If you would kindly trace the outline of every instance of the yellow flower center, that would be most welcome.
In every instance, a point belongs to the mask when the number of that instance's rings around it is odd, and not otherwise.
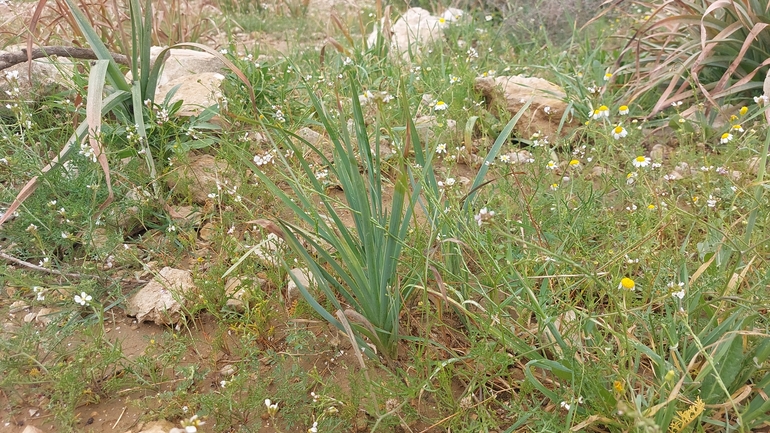
[[[576,159],[574,159],[569,162],[570,167],[571,166],[575,166],[579,165],[580,162]]]
[[[646,157],[642,156],[638,156],[637,158],[636,156],[636,161],[642,163],[646,161]]]
[[[614,132],[617,134],[621,134],[623,131],[624,130],[623,127],[619,126],[618,125],[615,129],[614,127]]]
[[[627,277],[624,277],[621,281],[620,285],[625,289],[628,290],[633,290],[635,287],[635,281]]]

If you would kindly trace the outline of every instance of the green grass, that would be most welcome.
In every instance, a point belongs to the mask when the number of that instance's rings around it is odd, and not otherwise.
[[[160,101],[142,111],[147,139],[138,144],[128,118],[104,115],[102,128],[116,199],[100,216],[97,211],[107,196],[103,170],[86,156],[73,151],[69,170],[40,171],[74,131],[71,120],[87,113],[63,93],[38,102],[12,101],[0,130],[2,203],[10,203],[28,179],[42,174],[38,189],[3,227],[3,254],[70,275],[63,276],[8,263],[0,265],[0,312],[10,320],[0,339],[2,411],[21,418],[39,391],[41,409],[63,431],[83,431],[83,412],[126,397],[146,420],[166,419],[180,426],[196,414],[205,422],[197,431],[307,431],[316,421],[318,431],[393,431],[397,429],[458,431],[746,431],[767,425],[770,388],[767,271],[770,233],[763,175],[749,164],[767,152],[767,127],[761,107],[752,104],[727,125],[715,127],[707,112],[684,120],[685,107],[671,107],[645,121],[660,95],[653,90],[631,102],[623,99],[630,89],[603,78],[617,59],[617,29],[628,28],[634,21],[600,22],[561,45],[510,34],[498,19],[454,24],[417,64],[399,64],[375,49],[364,48],[359,32],[377,19],[367,13],[342,19],[349,38],[337,26],[330,29],[342,52],[327,44],[321,57],[297,34],[288,56],[256,58],[270,50],[242,51],[234,41],[227,56],[254,89],[255,101],[237,73],[227,75],[221,129],[209,128],[208,118],[157,120],[161,110],[175,110]],[[511,135],[515,115],[491,110],[472,86],[475,78],[484,74],[541,76],[564,86],[579,126],[562,137],[537,138]],[[148,263],[190,269],[200,291],[190,295],[187,322],[145,335],[140,353],[129,357],[128,343],[109,339],[110,332]],[[211,153],[233,170],[205,204],[194,204],[188,185],[169,188],[165,180],[177,176],[197,153]],[[259,2],[222,5],[240,27],[279,34],[319,28],[313,17],[287,11],[271,29]],[[270,266],[247,252],[266,237],[265,221],[273,221],[287,239],[282,266]],[[301,289],[302,297],[286,302],[287,270],[306,265],[324,279]],[[249,293],[243,309],[227,307],[226,278],[239,277]],[[7,315],[20,304],[59,310],[51,324],[25,323],[26,309]],[[192,205],[202,216],[187,223],[171,217],[165,204]],[[303,126],[325,135],[319,143],[309,143],[295,135]],[[154,177],[139,150],[149,144],[159,171]],[[509,164],[500,156],[524,149],[532,159]],[[608,106],[609,118],[591,118],[602,104]],[[278,411],[270,417],[264,401],[278,402]],[[83,292],[93,297],[84,306],[73,300]],[[365,320],[335,312],[354,308]],[[449,105],[443,112],[432,107],[438,99]],[[729,143],[719,139],[728,129],[734,133]],[[628,135],[612,137],[618,124]],[[630,114],[617,112],[628,103]]]

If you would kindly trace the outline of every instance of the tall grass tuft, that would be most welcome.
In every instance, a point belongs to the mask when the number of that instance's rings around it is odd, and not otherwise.
[[[419,179],[402,160],[391,182],[382,177],[383,162],[380,153],[378,136],[370,139],[358,97],[359,87],[351,75],[353,135],[348,130],[344,118],[336,125],[318,97],[311,92],[310,99],[321,124],[327,132],[332,145],[333,159],[329,160],[319,148],[281,130],[283,144],[289,147],[300,166],[299,174],[292,173],[288,161],[284,159],[293,195],[287,194],[265,173],[249,161],[252,169],[273,194],[292,211],[298,222],[278,221],[282,237],[314,276],[325,300],[319,300],[310,288],[295,280],[300,292],[317,313],[341,330],[346,328],[334,315],[341,311],[360,334],[366,336],[382,354],[389,358],[395,356],[399,339],[399,318],[404,302],[409,298],[413,286],[404,282],[410,278],[410,272],[403,266],[399,266],[402,250],[406,243],[415,205],[421,190]],[[309,158],[320,160],[330,177],[337,180],[344,195],[344,202],[332,197],[316,175],[318,163],[312,167]],[[402,156],[406,157],[416,135],[412,126],[407,126],[407,137]],[[353,221],[352,228],[345,224],[341,215],[342,211],[349,211]],[[301,141],[311,156],[303,157],[306,150],[292,143],[292,138]],[[330,311],[324,304],[333,306],[337,311]],[[431,172],[430,167],[423,167],[425,172]],[[373,352],[365,350],[371,357]]]

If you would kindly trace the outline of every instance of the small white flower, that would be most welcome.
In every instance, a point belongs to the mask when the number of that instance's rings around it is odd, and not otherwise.
[[[478,214],[474,216],[474,218],[480,228],[486,221],[487,223],[490,220],[494,217],[495,213],[494,211],[490,211],[485,207],[480,210]]]
[[[439,154],[446,154],[447,150],[447,146],[446,143],[439,143],[436,147],[436,153]]]
[[[76,303],[80,304],[81,306],[85,306],[86,304],[92,300],[92,296],[85,293],[86,292],[81,292],[81,294],[79,295],[75,295],[74,299]]]
[[[613,138],[617,140],[621,138],[622,138],[626,137],[628,133],[627,132],[622,126],[618,125],[613,129],[612,134]]]
[[[275,415],[277,413],[278,409],[278,403],[272,403],[270,399],[265,399],[264,403],[267,409],[268,413],[271,417]]]
[[[308,433],[318,433],[318,427],[317,429],[318,423],[316,422],[314,422],[311,428],[308,429]]]
[[[561,408],[565,409],[565,410],[569,411],[571,407],[566,401],[562,401],[560,404]]]
[[[434,106],[434,110],[439,111],[445,111],[448,107],[448,106],[444,101],[440,100],[436,102]]]

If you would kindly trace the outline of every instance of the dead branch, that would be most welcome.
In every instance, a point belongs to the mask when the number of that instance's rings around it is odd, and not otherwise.
[[[90,60],[97,60],[98,58],[93,50],[89,48],[70,47],[62,46],[45,46],[36,48],[31,51],[31,59],[36,59],[45,57],[56,56]],[[27,49],[22,49],[21,51],[8,53],[0,55],[0,71],[8,68],[17,64],[27,62],[28,58]],[[129,65],[129,60],[127,56],[116,53],[110,53],[117,64]]]

